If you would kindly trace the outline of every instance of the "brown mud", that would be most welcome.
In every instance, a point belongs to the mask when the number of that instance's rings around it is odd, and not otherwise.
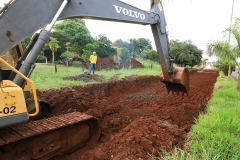
[[[166,150],[170,151],[173,147],[177,147],[184,148],[185,144],[188,139],[188,135],[196,117],[202,112],[204,112],[207,103],[211,97],[218,74],[217,72],[190,72],[190,88],[188,97],[179,95],[168,95],[164,84],[159,81],[159,76],[145,76],[139,77],[135,76],[131,76],[119,81],[115,79],[99,84],[88,85],[84,87],[61,88],[57,90],[43,91],[38,93],[40,99],[49,103],[52,107],[52,111],[46,114],[47,117],[59,115],[71,112],[83,112],[99,119],[101,128],[101,137],[96,145],[82,154],[80,150],[52,158],[59,160],[108,160],[112,159],[117,160],[134,159],[151,159],[149,155],[157,156],[161,150]]]

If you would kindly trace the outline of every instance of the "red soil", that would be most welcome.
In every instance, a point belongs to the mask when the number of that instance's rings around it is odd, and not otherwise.
[[[132,76],[120,81],[113,80],[109,82],[100,84],[89,85],[85,87],[80,87],[64,88],[57,90],[39,92],[39,98],[49,103],[52,107],[52,112],[46,115],[49,116],[58,115],[75,111],[82,112],[96,117],[100,120],[101,130],[101,136],[98,142],[94,147],[83,154],[78,150],[70,154],[64,154],[53,159],[62,160],[71,160],[75,159],[82,160],[105,160],[112,159],[116,160],[129,159],[151,159],[149,155],[157,156],[159,151],[165,149],[170,150],[174,147],[179,147],[183,148],[187,140],[190,129],[199,113],[204,112],[207,103],[212,95],[214,84],[219,73],[192,72],[190,75],[190,89],[188,98],[176,95],[167,95],[166,89],[163,83],[160,82],[158,76],[148,76],[140,77]]]

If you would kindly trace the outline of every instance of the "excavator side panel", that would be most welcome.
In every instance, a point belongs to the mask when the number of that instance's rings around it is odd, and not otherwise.
[[[12,82],[8,80],[2,80],[0,87],[0,128],[1,128],[15,124],[20,123],[24,123],[28,121],[28,114],[25,102],[25,100],[22,88],[21,88]]]

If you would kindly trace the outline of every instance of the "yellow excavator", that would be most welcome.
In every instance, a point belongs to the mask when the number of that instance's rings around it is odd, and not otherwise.
[[[28,121],[30,119],[40,115],[42,108],[41,104],[38,100],[34,83],[30,80],[30,76],[35,67],[35,61],[50,38],[52,28],[57,20],[62,20],[76,17],[84,19],[93,19],[145,25],[151,25],[152,30],[162,70],[159,80],[165,84],[168,92],[177,93],[188,94],[189,88],[189,72],[187,68],[179,67],[173,67],[173,61],[170,57],[168,37],[166,29],[166,23],[163,9],[161,1],[151,0],[150,11],[144,11],[118,0],[35,0],[10,0],[0,11],[0,95],[0,154],[1,160],[10,159],[19,159],[23,160],[36,159],[48,159],[57,155],[71,152],[80,148],[83,152],[98,141],[101,131],[98,119],[89,115],[78,112],[74,112],[53,117]],[[21,45],[21,41],[33,34],[31,41],[28,46],[23,52]],[[13,53],[17,54],[8,60],[8,55],[14,55]],[[33,102],[27,102],[30,97],[33,97]],[[39,33],[35,31],[41,30]]]

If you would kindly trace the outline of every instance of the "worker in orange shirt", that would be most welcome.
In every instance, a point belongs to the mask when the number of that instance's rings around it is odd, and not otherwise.
[[[90,75],[92,70],[93,73],[93,75],[96,69],[97,56],[95,50],[92,55],[90,57]]]

